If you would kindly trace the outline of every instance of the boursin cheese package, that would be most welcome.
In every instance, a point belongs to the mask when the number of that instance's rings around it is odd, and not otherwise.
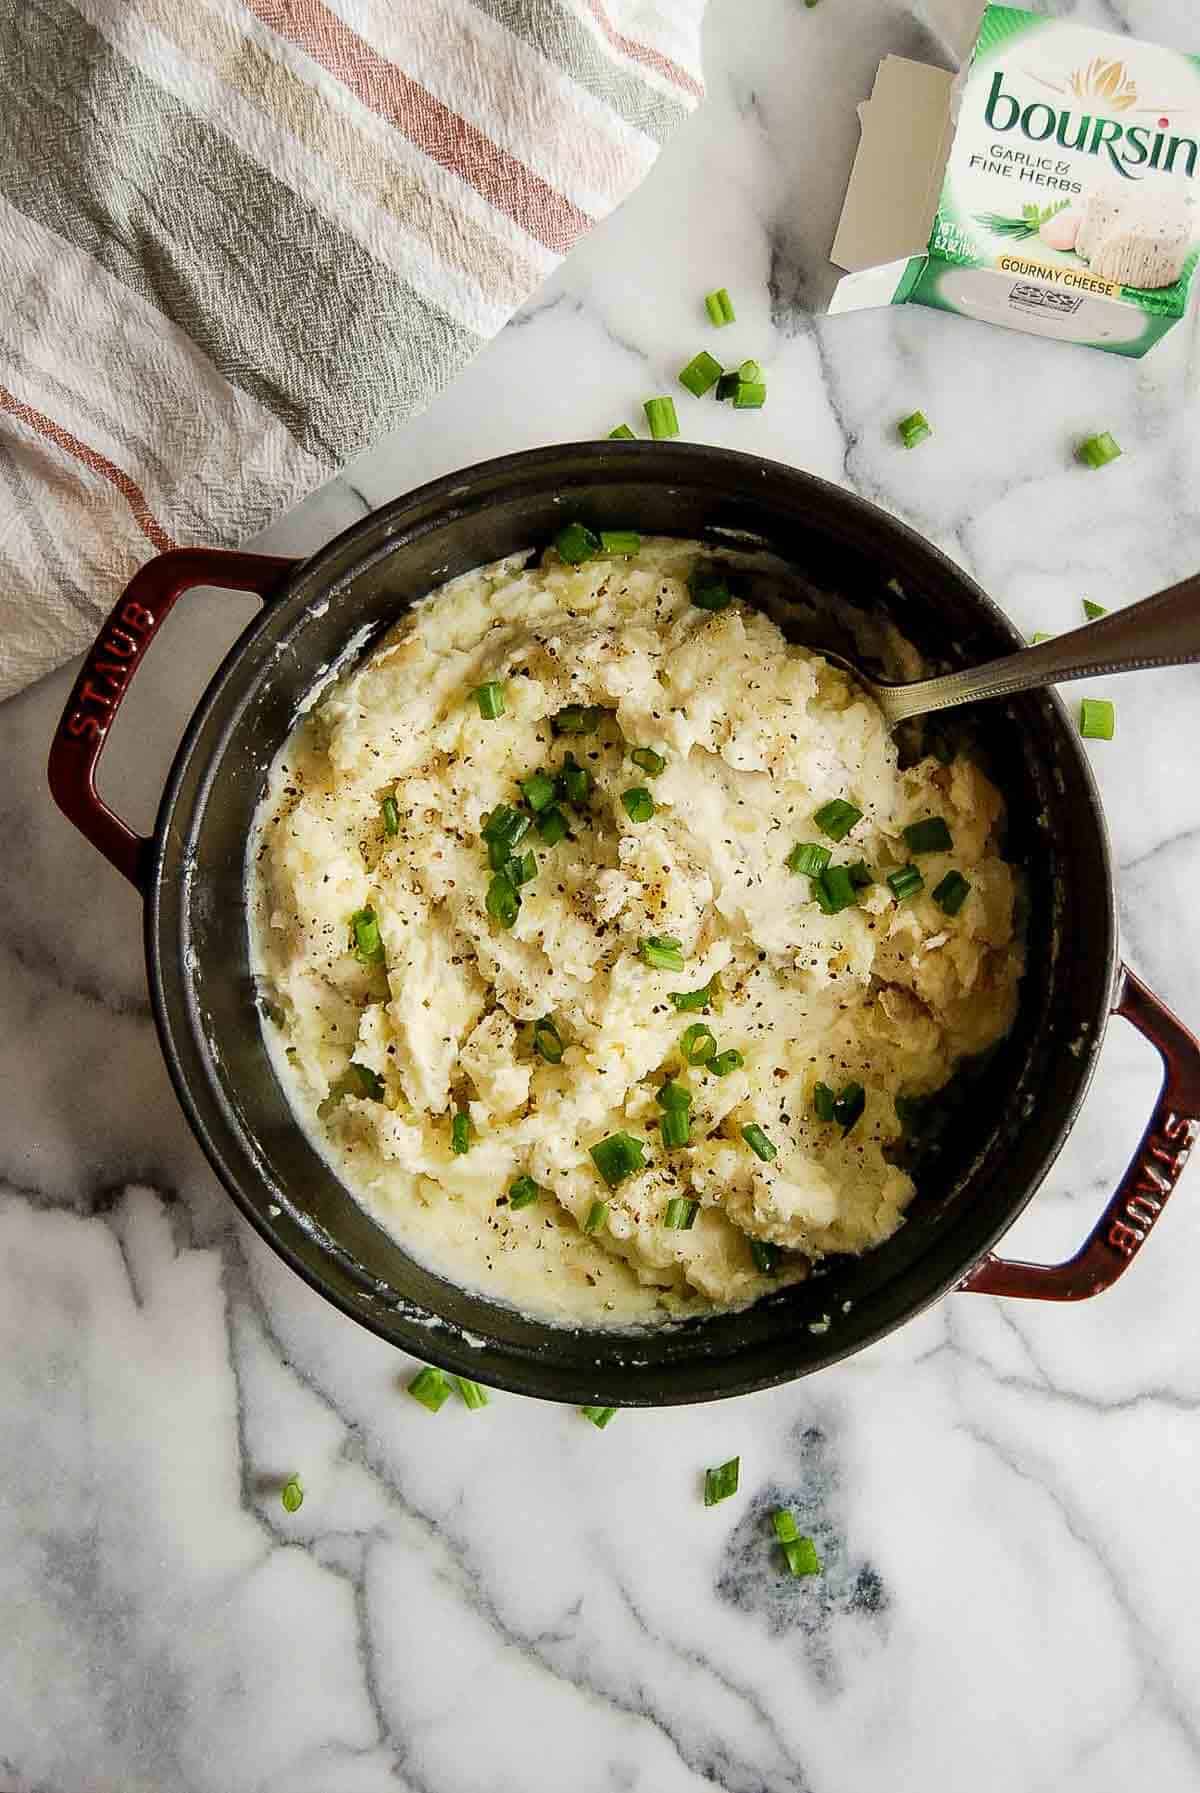
[[[973,50],[959,79],[891,56],[881,65],[871,97],[860,110],[863,134],[832,259],[851,272],[837,286],[831,312],[882,304],[919,304],[1131,356],[1141,356],[1186,312],[1200,229],[1200,58],[1005,5],[989,5],[978,24]],[[897,169],[895,132],[905,117],[910,121]],[[909,241],[897,256],[902,231]]]

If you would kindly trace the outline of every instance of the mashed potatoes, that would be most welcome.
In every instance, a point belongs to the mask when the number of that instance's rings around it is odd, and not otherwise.
[[[1021,959],[1014,941],[1014,875],[995,849],[1002,800],[973,763],[927,759],[904,771],[880,713],[853,682],[736,601],[711,610],[693,603],[688,578],[703,559],[696,545],[656,538],[630,559],[513,558],[451,582],[414,609],[303,717],[274,763],[251,849],[251,933],[269,1040],[295,1112],[353,1193],[429,1266],[538,1315],[601,1325],[746,1304],[828,1252],[864,1252],[897,1229],[915,1186],[900,1162],[896,1100],[937,1092],[963,1057],[992,1045],[1012,1023]],[[788,865],[805,843],[830,854],[824,882]],[[923,882],[899,899],[886,878],[913,862]],[[905,827],[941,818],[935,828],[906,841]]]

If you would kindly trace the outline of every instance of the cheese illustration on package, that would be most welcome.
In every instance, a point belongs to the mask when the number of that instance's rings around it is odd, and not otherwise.
[[[880,267],[833,256],[854,270],[839,286],[832,311],[856,309],[867,303],[917,303],[1133,356],[1144,354],[1186,312],[1200,233],[1200,208],[1194,198],[1200,166],[1200,58],[1007,6],[986,6],[964,74],[943,90],[945,120],[935,165],[922,182],[934,202],[924,251]],[[863,108],[863,161],[870,161],[869,131],[889,106],[894,121],[915,65],[897,62],[880,116],[871,118],[876,96]],[[846,238],[848,212],[863,203],[857,162],[839,237]]]

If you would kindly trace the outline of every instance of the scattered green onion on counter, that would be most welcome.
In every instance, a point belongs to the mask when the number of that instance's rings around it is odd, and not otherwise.
[[[604,1229],[607,1223],[609,1211],[608,1203],[599,1199],[592,1201],[583,1225],[583,1231],[587,1234],[594,1234]]]
[[[828,838],[840,843],[861,819],[863,812],[853,804],[841,799],[835,799],[827,803],[815,812],[814,819],[817,826]]]
[[[750,1237],[747,1242],[756,1268],[761,1274],[770,1276],[776,1273],[781,1249],[772,1242]]]
[[[632,749],[630,756],[631,760],[650,777],[657,777],[664,771],[667,763],[665,756],[648,747]]]
[[[643,1142],[622,1131],[606,1137],[590,1148],[590,1155],[599,1174],[610,1188],[615,1188],[630,1175],[644,1167],[644,1151]]]
[[[733,408],[762,408],[766,401],[767,391],[765,383],[748,381],[739,378],[737,385],[732,395]]]
[[[797,843],[784,862],[792,872],[815,878],[820,875],[830,863],[832,856],[831,851],[817,843]]]
[[[886,880],[897,901],[901,901],[915,894],[925,887],[923,876],[915,865],[909,864],[889,874]]]
[[[480,715],[484,720],[496,720],[505,713],[505,700],[503,684],[495,681],[491,681],[478,686],[474,692]]]
[[[697,397],[702,397],[718,382],[724,371],[718,361],[706,351],[700,351],[678,374],[679,383]]]
[[[643,407],[652,438],[657,440],[677,437],[680,432],[674,402],[670,396],[661,396],[646,400]]]
[[[581,1414],[597,1429],[604,1430],[619,1410],[615,1407],[591,1406],[585,1406],[580,1409]]]
[[[776,1537],[780,1543],[785,1544],[797,1541],[799,1537],[798,1528],[794,1517],[788,1509],[781,1508],[775,1510],[772,1516],[772,1522]]]
[[[741,1137],[761,1161],[770,1161],[777,1157],[777,1149],[760,1126],[756,1122],[741,1127]]]
[[[472,1411],[480,1410],[489,1404],[486,1392],[476,1381],[455,1375],[452,1380],[465,1406]]]
[[[1052,640],[1056,637],[1051,633],[1040,631],[1036,631],[1030,638],[1030,644],[1035,646]]]
[[[621,793],[621,802],[629,818],[635,823],[642,823],[651,819],[655,813],[655,805],[650,792],[644,787],[633,787]]]
[[[304,1496],[301,1481],[298,1474],[293,1474],[286,1481],[281,1491],[281,1503],[285,1511],[289,1513],[295,1513],[302,1505]]]
[[[449,1398],[452,1390],[442,1371],[431,1366],[426,1366],[408,1383],[407,1392],[430,1412],[437,1413]]]
[[[919,410],[900,420],[897,427],[900,438],[906,449],[911,449],[932,436],[933,432],[924,414]]]
[[[943,817],[935,816],[908,825],[901,831],[912,855],[951,850],[953,843],[952,835]]]
[[[394,796],[389,796],[382,800],[381,813],[385,833],[389,836],[395,836],[399,834],[400,827],[398,807]]]
[[[745,1062],[743,1054],[738,1049],[730,1048],[715,1055],[707,1061],[705,1068],[709,1074],[722,1078],[735,1070],[743,1067]]]
[[[575,566],[580,565],[597,555],[601,546],[599,537],[581,522],[573,521],[560,530],[554,539],[554,546],[563,562]]]
[[[1108,614],[1108,608],[1085,597],[1082,601],[1082,606],[1086,620],[1095,620]]]
[[[1105,431],[1083,439],[1078,446],[1077,455],[1079,460],[1092,469],[1099,469],[1120,457],[1122,450],[1110,432]]]
[[[718,401],[726,401],[733,398],[740,382],[738,373],[734,371],[723,375],[717,384],[715,395]]]
[[[1113,740],[1115,732],[1115,708],[1110,700],[1084,698],[1081,703],[1079,724],[1081,737],[1088,739]]]
[[[692,1230],[700,1205],[697,1200],[681,1197],[673,1197],[667,1203],[663,1224],[665,1228],[672,1230]]]
[[[717,1043],[712,1029],[706,1023],[694,1023],[685,1030],[680,1041],[681,1054],[687,1064],[693,1066],[704,1063],[715,1055]]]
[[[518,1211],[536,1202],[541,1192],[541,1186],[529,1175],[522,1175],[513,1182],[508,1192],[508,1205],[511,1211]]]
[[[740,1458],[735,1457],[718,1467],[705,1471],[704,1502],[706,1507],[715,1505],[738,1492],[740,1468]]]
[[[822,1566],[814,1541],[809,1537],[798,1537],[783,1544],[783,1552],[791,1575],[796,1578],[822,1573]]]
[[[533,1030],[533,1043],[535,1051],[548,1063],[556,1065],[562,1062],[564,1051],[564,1044],[553,1020],[548,1014],[535,1022]]]
[[[385,953],[377,918],[372,907],[368,906],[354,912],[350,917],[351,945],[357,956],[364,964],[383,963]]]
[[[971,889],[971,885],[963,875],[955,870],[950,870],[932,892],[933,899],[946,915],[952,917],[959,913]]]
[[[608,439],[636,439],[634,431],[626,424],[621,424],[612,429],[608,434]]]
[[[603,531],[599,532],[602,553],[607,556],[618,557],[626,557],[636,555],[641,549],[642,539],[639,533],[632,531],[615,530]]]
[[[684,967],[684,958],[681,943],[672,937],[647,936],[639,944],[639,954],[645,964],[654,969],[672,971],[682,971]]]
[[[722,287],[705,295],[705,306],[710,321],[717,327],[722,327],[734,322],[736,314],[728,291]]]

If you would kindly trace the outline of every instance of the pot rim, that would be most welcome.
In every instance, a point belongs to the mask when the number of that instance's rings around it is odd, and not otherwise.
[[[170,1078],[191,1127],[225,1189],[254,1229],[307,1284],[349,1318],[423,1361],[522,1395],[579,1405],[613,1402],[614,1388],[583,1379],[549,1395],[540,1363],[487,1341],[502,1363],[481,1365],[479,1348],[465,1342],[461,1329],[433,1314],[427,1322],[407,1321],[390,1307],[376,1312],[357,1304],[310,1265],[241,1184],[247,1170],[260,1185],[265,1182],[250,1153],[233,1163],[199,1108],[184,1057],[189,1050],[210,1089],[206,1054],[199,1050],[189,987],[190,1032],[180,1039],[170,1013],[164,968],[175,939],[164,939],[163,892],[177,801],[206,725],[256,643],[269,630],[278,608],[305,593],[306,607],[354,581],[395,550],[392,527],[400,517],[437,503],[439,528],[453,520],[457,500],[473,504],[480,483],[525,479],[541,469],[548,491],[635,457],[669,466],[664,482],[715,467],[745,479],[780,477],[808,491],[823,522],[859,517],[878,518],[891,536],[920,560],[949,577],[1017,647],[1026,645],[1017,628],[969,574],[911,526],[856,493],[784,463],[706,444],[607,440],[557,444],[482,461],[427,482],[360,518],[289,571],[275,595],[229,648],[192,713],[166,779],[145,864],[144,940],[151,1007]],[[1094,774],[1057,691],[1045,690],[1064,750],[1071,754],[1085,787],[1105,875],[1108,958],[1103,997],[1080,1052],[1080,1079],[1031,1180],[991,1227],[973,1235],[970,1254],[944,1273],[926,1279],[902,1310],[842,1343],[834,1332],[818,1363],[727,1376],[718,1389],[706,1388],[698,1369],[689,1369],[688,1386],[667,1396],[624,1388],[618,1397],[621,1407],[659,1407],[725,1399],[779,1385],[830,1366],[874,1344],[956,1289],[1012,1226],[1041,1186],[1078,1116],[1102,1048],[1120,966],[1111,844]],[[192,809],[201,812],[220,764],[219,752],[205,770]],[[352,546],[358,550],[349,566],[333,570]],[[547,1321],[546,1330],[575,1332]]]

